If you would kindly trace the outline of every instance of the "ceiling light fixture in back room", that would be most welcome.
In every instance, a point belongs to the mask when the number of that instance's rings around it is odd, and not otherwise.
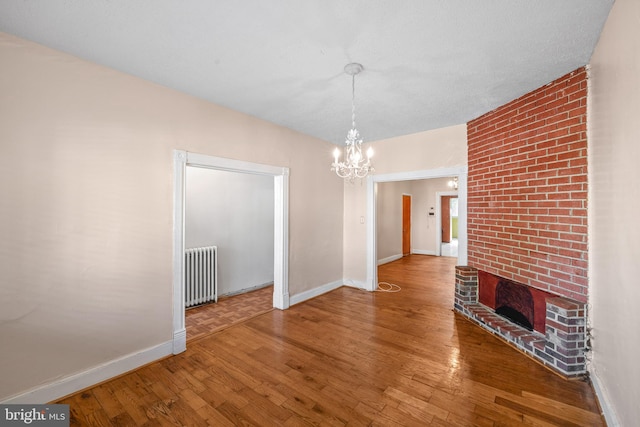
[[[351,63],[346,65],[344,69],[345,73],[352,76],[352,128],[348,131],[344,149],[345,155],[345,160],[340,163],[340,150],[337,146],[334,152],[334,161],[331,166],[331,170],[336,172],[339,177],[352,181],[356,178],[363,178],[370,172],[375,171],[371,165],[371,158],[373,155],[373,151],[371,147],[367,150],[366,160],[362,154],[362,140],[355,124],[355,76],[363,70],[363,65],[356,63]]]
[[[448,186],[454,190],[457,191],[458,189],[458,176],[454,177],[450,180],[448,182]]]

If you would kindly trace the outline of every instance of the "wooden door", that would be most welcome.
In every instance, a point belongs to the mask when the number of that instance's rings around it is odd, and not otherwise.
[[[411,195],[403,195],[402,198],[402,250],[403,256],[408,256],[411,252]]]
[[[457,196],[441,196],[441,215],[442,243],[451,243],[451,227],[450,204],[450,200]]]

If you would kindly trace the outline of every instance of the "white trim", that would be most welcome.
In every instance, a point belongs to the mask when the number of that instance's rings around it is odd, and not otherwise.
[[[467,166],[459,166],[427,170],[371,175],[367,177],[367,239],[367,270],[365,288],[370,291],[375,291],[377,287],[376,237],[376,190],[377,183],[384,182],[415,180],[458,176],[458,186],[459,212],[458,223],[459,231],[458,240],[459,244],[458,253],[458,265],[467,265]]]
[[[239,295],[257,290],[262,289],[266,287],[273,286],[273,281],[270,281],[265,283],[253,286],[248,287],[238,290],[220,295],[220,297],[227,297]]]
[[[376,199],[375,197],[377,185],[373,175],[369,175],[367,178],[367,198],[366,202],[367,206],[367,217],[366,230],[367,238],[366,273],[366,281],[363,288],[372,292],[376,290],[378,286],[377,274],[376,231]]]
[[[612,427],[616,427],[620,426],[615,412],[612,406],[606,390],[602,385],[600,379],[593,368],[593,366],[589,366],[588,370],[592,385],[597,396],[601,410],[606,422],[607,426]]]
[[[289,210],[289,168],[282,168],[282,175],[274,175],[274,285],[274,307],[283,310],[289,308],[290,304],[290,300],[288,282],[288,266],[289,254],[288,250]]]
[[[186,351],[186,340],[187,336],[186,332],[186,328],[182,328],[181,330],[174,331],[172,349],[173,347],[172,354],[178,354]]]
[[[343,281],[339,280],[325,284],[315,288],[291,296],[290,300],[290,304],[293,305],[303,302],[336,289],[344,285]]]
[[[344,281],[344,285],[350,287],[365,290],[366,288],[366,282],[357,280],[349,279],[345,279]]]
[[[198,167],[235,172],[273,176],[274,180],[274,288],[273,307],[280,309],[286,309],[290,306],[288,287],[288,239],[289,219],[288,215],[289,197],[289,168],[254,163],[194,153],[174,149],[174,189],[173,193],[174,211],[173,256],[173,316],[174,340],[173,347],[176,354],[186,349],[186,335],[182,332],[185,328],[184,311],[183,280],[184,224],[184,214],[185,204],[184,195],[186,166]]]
[[[218,157],[190,152],[186,152],[187,158],[187,164],[191,166],[209,168],[233,172],[239,172],[257,174],[276,176],[285,174],[288,175],[288,168],[261,164],[232,159]]]
[[[454,196],[458,197],[458,191],[444,191],[442,192],[436,192],[436,228],[436,256],[441,256],[442,234],[441,226],[442,216],[441,196]]]
[[[6,399],[0,404],[42,404],[56,400],[117,376],[128,372],[172,354],[173,350],[173,341],[168,341],[161,344],[112,360],[89,369],[54,381]]]
[[[381,259],[380,258],[377,262],[377,266],[382,265],[402,258],[404,256],[401,254],[397,254]]]
[[[467,210],[467,199],[468,195],[467,190],[467,172],[465,167],[464,173],[458,174],[458,245],[459,243],[458,252],[458,265],[465,266],[468,264],[468,245],[467,222],[468,215]]]
[[[432,250],[413,249],[412,252],[412,254],[425,255],[429,255],[436,256],[436,252]]]
[[[172,282],[173,298],[172,302],[173,316],[173,334],[174,340],[173,344],[174,354],[178,354],[186,350],[186,333],[182,336],[181,331],[185,330],[185,319],[184,288],[182,284],[184,267],[184,213],[185,205],[184,201],[185,187],[185,173],[187,157],[187,151],[174,150],[174,170],[173,203],[174,208],[173,215],[173,278]]]

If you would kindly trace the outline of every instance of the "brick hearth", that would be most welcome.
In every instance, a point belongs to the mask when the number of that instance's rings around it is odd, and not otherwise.
[[[549,367],[568,377],[586,374],[586,361],[585,357],[586,345],[585,325],[586,321],[585,304],[562,297],[551,297],[546,300],[545,334],[535,331],[530,331],[509,321],[498,315],[490,308],[478,302],[478,272],[476,268],[467,266],[456,266],[455,298],[454,309],[482,327]]]

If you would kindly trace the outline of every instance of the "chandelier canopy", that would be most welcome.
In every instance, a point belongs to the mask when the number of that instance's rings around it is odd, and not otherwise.
[[[373,155],[373,151],[371,147],[367,150],[366,159],[362,154],[362,141],[359,132],[356,128],[355,117],[355,76],[363,70],[363,65],[356,63],[351,63],[346,65],[344,69],[345,73],[352,76],[352,127],[348,132],[345,142],[344,153],[344,161],[339,161],[341,152],[340,148],[336,147],[334,151],[334,161],[331,166],[331,170],[336,172],[339,177],[352,181],[356,178],[363,178],[370,172],[375,171],[371,165],[371,158]]]

